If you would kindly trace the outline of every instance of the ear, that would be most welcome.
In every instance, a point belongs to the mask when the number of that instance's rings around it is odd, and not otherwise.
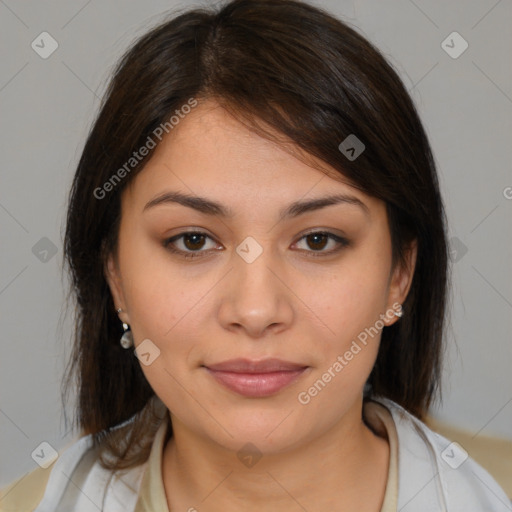
[[[123,289],[122,290],[121,278],[118,264],[114,254],[110,253],[106,259],[104,267],[104,274],[110,289],[115,307],[117,309],[121,308],[123,310],[119,315],[120,319],[125,323],[129,323],[129,316],[126,310]]]
[[[392,275],[390,279],[387,310],[396,311],[396,304],[402,304],[406,299],[413,279],[417,256],[417,240],[413,240],[405,250],[404,260],[404,264],[397,264],[393,271]],[[399,318],[394,316],[386,325],[391,325]]]

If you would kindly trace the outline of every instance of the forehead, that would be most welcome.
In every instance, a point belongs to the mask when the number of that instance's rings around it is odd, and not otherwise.
[[[146,166],[131,182],[127,195],[139,203],[167,190],[181,190],[189,194],[213,197],[227,204],[234,204],[238,201],[241,208],[255,207],[263,201],[278,203],[290,202],[300,197],[312,197],[328,193],[349,193],[369,203],[378,201],[353,187],[343,175],[320,160],[305,153],[291,143],[279,144],[261,136],[250,130],[215,102],[210,100],[201,104],[184,117],[163,137]]]
[[[213,100],[207,100],[182,119],[164,138],[157,148],[151,161],[152,165],[167,164],[180,169],[184,167],[202,175],[206,179],[210,177],[221,179],[225,170],[227,175],[236,173],[237,177],[243,178],[244,171],[250,171],[254,178],[264,182],[268,179],[282,177],[287,171],[294,175],[306,178],[310,176],[321,177],[321,172],[302,162],[297,157],[300,150],[290,142],[279,144],[259,135],[248,128]],[[276,137],[284,138],[268,125],[265,129]],[[316,165],[321,163],[318,159]]]

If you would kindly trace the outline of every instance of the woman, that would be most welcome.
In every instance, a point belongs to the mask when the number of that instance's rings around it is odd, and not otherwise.
[[[142,37],[121,60],[86,144],[75,175],[68,212],[65,248],[78,308],[75,348],[67,383],[78,377],[77,423],[84,436],[63,452],[49,470],[36,470],[15,484],[0,502],[7,509],[47,511],[238,510],[491,511],[508,510],[506,496],[493,479],[458,446],[433,433],[421,422],[438,391],[448,275],[445,218],[432,154],[418,115],[397,74],[370,43],[332,16],[303,2],[284,0],[234,0],[216,11],[192,10],[166,22]]]

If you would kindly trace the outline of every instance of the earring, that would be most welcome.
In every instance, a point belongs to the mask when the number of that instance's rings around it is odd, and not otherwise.
[[[130,348],[134,345],[133,336],[133,335],[128,324],[122,322],[124,332],[120,340],[120,342],[121,346],[125,349],[129,349]],[[117,311],[118,314],[122,312],[122,308],[118,308]]]
[[[403,317],[404,314],[403,309],[401,304],[400,303],[398,311],[394,311],[394,315],[399,318]]]
[[[132,347],[134,343],[133,339],[133,335],[130,329],[129,325],[123,322],[123,326],[124,332],[120,340],[120,344],[124,349],[128,349]]]

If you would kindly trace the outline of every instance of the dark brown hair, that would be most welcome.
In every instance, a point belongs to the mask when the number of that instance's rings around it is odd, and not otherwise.
[[[84,433],[93,434],[118,460],[110,463],[110,467],[125,467],[145,461],[149,447],[140,443],[144,432],[155,423],[154,394],[131,350],[123,350],[119,343],[122,330],[104,274],[105,257],[116,247],[120,216],[120,194],[151,156],[152,150],[118,180],[99,198],[98,192],[126,163],[171,116],[191,99],[214,99],[238,119],[261,136],[285,143],[326,163],[360,190],[386,202],[395,264],[403,264],[406,249],[414,239],[418,243],[417,263],[411,288],[404,305],[404,318],[383,330],[379,354],[367,384],[367,396],[387,396],[421,419],[438,391],[448,275],[445,217],[435,166],[428,140],[412,101],[397,74],[376,48],[349,26],[320,9],[296,0],[235,0],[213,9],[199,8],[175,15],[139,39],[119,61],[81,156],[71,190],[65,237],[65,253],[77,302],[75,344],[64,384],[67,388],[75,377],[78,390],[76,422]],[[338,149],[341,142],[353,133],[366,147],[359,157],[351,161]],[[112,429],[124,421],[122,429]]]

